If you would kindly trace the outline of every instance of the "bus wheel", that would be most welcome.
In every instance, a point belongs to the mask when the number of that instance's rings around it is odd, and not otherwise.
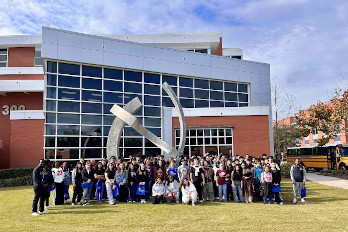
[[[341,164],[339,168],[339,169],[343,171],[347,170],[346,166],[343,164]]]

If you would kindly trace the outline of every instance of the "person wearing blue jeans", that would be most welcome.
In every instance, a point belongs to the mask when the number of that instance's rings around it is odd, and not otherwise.
[[[106,182],[105,182],[107,193],[108,200],[109,204],[114,205],[115,203],[113,194],[112,187],[114,183],[115,175],[114,165],[113,163],[109,163],[107,168],[105,172],[105,176]]]
[[[243,193],[241,181],[242,180],[242,176],[241,169],[239,165],[236,165],[234,172],[233,170],[231,176],[232,185],[233,197],[235,202],[237,203],[242,202],[240,203],[245,203]]]
[[[224,196],[224,201],[227,202],[227,183],[226,178],[227,174],[227,170],[224,169],[224,167],[223,163],[220,163],[219,168],[216,173],[217,179],[216,187],[217,185],[218,189],[219,195],[219,200],[221,203],[222,199],[222,193]]]

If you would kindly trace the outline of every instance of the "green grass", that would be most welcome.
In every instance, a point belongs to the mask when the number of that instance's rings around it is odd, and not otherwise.
[[[31,207],[33,195],[32,187],[12,187],[0,189],[0,231],[90,231],[202,231],[312,231],[347,231],[348,190],[339,189],[310,182],[307,185],[307,203],[276,205],[271,205],[260,203],[249,204],[223,203],[205,203],[194,207],[181,204],[169,204],[153,205],[149,203],[145,204],[117,204],[113,206],[106,204],[101,205],[94,203],[85,207],[79,205],[73,206],[69,205],[57,206],[49,210],[49,214],[36,217],[31,217]],[[286,180],[282,185],[283,197],[286,202],[292,202],[292,184]]]

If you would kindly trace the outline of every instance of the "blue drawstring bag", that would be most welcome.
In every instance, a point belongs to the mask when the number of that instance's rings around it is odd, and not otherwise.
[[[281,188],[279,184],[278,186],[273,185],[272,188],[272,192],[275,192],[273,193],[277,192],[281,192]]]
[[[64,191],[64,200],[66,200],[70,199],[69,191],[68,188],[65,188]]]
[[[140,195],[141,196],[145,195],[145,185],[138,185],[136,193],[136,195]]]
[[[119,197],[119,184],[115,183],[115,187],[116,186],[113,190],[112,188],[113,194],[113,196],[117,197],[118,195]]]
[[[301,193],[301,198],[307,197],[306,196],[306,187],[304,186],[302,186]]]
[[[96,196],[100,191],[101,193],[102,183],[99,179],[98,182],[96,184]]]
[[[82,184],[82,189],[89,188],[93,187],[92,186],[92,182],[90,183],[82,183],[81,186]]]
[[[54,190],[55,189],[55,185],[52,186],[54,187],[49,186],[48,189],[48,195],[50,198],[50,192]]]

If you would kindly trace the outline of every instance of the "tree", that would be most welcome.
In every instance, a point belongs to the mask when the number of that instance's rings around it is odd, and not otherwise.
[[[280,124],[278,126],[278,132],[276,132],[276,128],[274,126],[273,131],[274,139],[280,143],[276,144],[275,145],[275,150],[276,149],[280,149],[278,150],[283,151],[287,148],[290,147],[294,147],[298,145],[300,141],[301,137],[301,133],[296,125],[292,125]],[[279,146],[279,148],[276,147],[277,146]]]
[[[348,89],[344,91],[338,89],[336,92],[336,96],[331,99],[329,103],[325,104],[319,100],[317,104],[310,106],[308,110],[305,111],[301,110],[297,113],[296,118],[296,122],[299,127],[300,132],[303,137],[307,137],[310,133],[312,129],[323,132],[322,138],[318,140],[318,145],[322,146],[329,142],[329,140],[335,138],[341,131],[346,130],[346,124],[348,117]],[[339,126],[344,124],[343,128]]]

